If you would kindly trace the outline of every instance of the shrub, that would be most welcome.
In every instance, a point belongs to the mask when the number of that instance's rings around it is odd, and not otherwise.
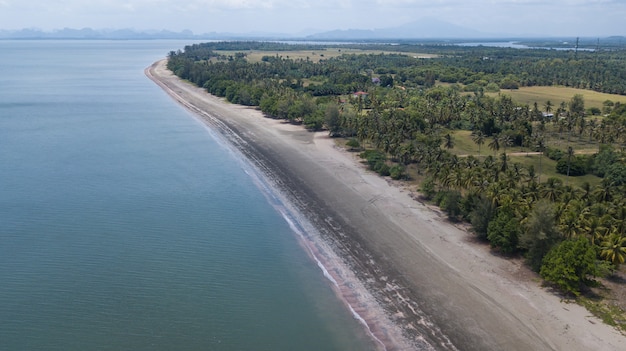
[[[459,191],[454,190],[452,191],[448,191],[443,193],[442,201],[440,203],[440,207],[448,214],[448,218],[454,221],[458,220],[458,217],[461,213],[461,207],[460,203],[462,199],[462,196]]]
[[[492,247],[497,248],[502,252],[506,254],[512,254],[517,250],[519,237],[521,231],[518,219],[514,216],[510,210],[501,208],[498,212],[493,220],[489,222],[487,232],[487,237]]]
[[[366,150],[366,151],[361,152],[360,157],[366,160],[370,169],[376,171],[375,167],[379,161],[383,161],[382,162],[386,161],[386,155],[380,151],[376,150]]]
[[[488,92],[493,92],[491,93],[499,92],[500,90],[500,88],[498,84],[491,82],[493,83],[488,83],[485,88],[485,91]]]
[[[591,107],[587,109],[587,113],[590,115],[598,116],[599,115],[602,113],[601,109],[597,107]]]
[[[493,218],[495,214],[495,207],[493,203],[486,197],[480,196],[474,203],[474,207],[470,214],[470,220],[472,227],[478,238],[482,240],[487,240],[488,227],[489,223]]]
[[[355,151],[359,150],[361,146],[359,142],[356,138],[352,138],[346,142],[346,146],[349,147],[349,151]]]
[[[436,193],[434,178],[431,176],[429,176],[421,183],[420,190],[426,200],[432,200]]]
[[[305,128],[309,130],[318,131],[322,129],[324,121],[322,115],[318,113],[311,113],[313,114],[305,115],[303,118],[303,122],[305,126]]]
[[[559,149],[554,148],[546,147],[544,154],[545,156],[552,160],[559,161],[564,155],[563,151],[562,151]]]
[[[610,167],[618,161],[619,155],[615,152],[611,146],[601,145],[600,150],[593,158],[593,162],[591,166],[591,172],[599,177],[604,177]]]
[[[582,287],[593,282],[588,276],[594,276],[598,273],[595,262],[596,256],[596,251],[586,238],[581,237],[577,240],[567,240],[559,244],[549,251],[547,255],[544,257],[540,272],[541,277],[547,281],[555,285],[562,290],[578,296]]]
[[[390,174],[390,168],[385,162],[381,160],[382,161],[378,161],[373,168],[374,172],[375,171],[382,176],[389,176]]]
[[[397,180],[398,180],[405,177],[405,168],[401,165],[394,165],[394,166],[390,168],[390,175],[392,179]]]
[[[501,80],[500,87],[502,89],[519,89],[519,83],[510,79],[506,78],[502,81]]]
[[[572,159],[568,162],[568,157],[564,157],[558,160],[556,167],[556,171],[561,174],[568,174],[568,164],[569,162],[569,176],[581,176],[587,174],[587,158],[583,156],[575,156],[570,158]]]
[[[605,175],[605,179],[608,184],[612,184],[616,186],[620,186],[626,184],[626,166],[622,163],[616,163],[610,166],[609,166]]]
[[[441,205],[446,195],[446,192],[444,191],[437,191],[433,198],[433,202],[438,206],[442,206]]]

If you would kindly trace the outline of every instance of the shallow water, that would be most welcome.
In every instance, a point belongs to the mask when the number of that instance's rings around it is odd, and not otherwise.
[[[336,298],[323,274],[300,246],[290,226],[256,186],[237,157],[214,139],[210,132],[143,75],[143,68],[171,51],[190,43],[177,41],[0,41],[0,278],[0,350],[174,350],[366,350],[374,347],[361,326]]]

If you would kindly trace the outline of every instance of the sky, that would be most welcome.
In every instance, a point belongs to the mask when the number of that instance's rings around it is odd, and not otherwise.
[[[26,28],[34,28],[49,31],[65,28],[72,28],[158,30],[165,29],[175,31],[190,30],[197,34],[214,32],[245,33],[251,32],[297,34],[318,32],[337,29],[372,29],[393,27],[425,18],[433,18],[489,34],[512,34],[534,36],[571,36],[590,37],[616,35],[626,35],[626,0],[476,0],[234,0],[0,0],[0,29],[12,30]]]

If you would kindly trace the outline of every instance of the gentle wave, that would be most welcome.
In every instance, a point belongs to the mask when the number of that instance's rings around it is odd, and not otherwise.
[[[338,297],[346,306],[352,315],[365,329],[368,334],[381,350],[387,350],[387,345],[390,341],[385,339],[390,336],[384,335],[393,323],[387,319],[386,314],[367,290],[343,262],[324,241],[317,230],[297,208],[276,184],[237,148],[247,143],[234,133],[224,124],[209,113],[202,111],[202,116],[210,118],[211,124],[218,124],[222,134],[203,123],[204,127],[217,141],[226,150],[235,158],[244,170],[266,197],[267,200],[284,219],[298,238],[305,251],[320,269],[323,275],[331,284]],[[432,346],[423,338],[418,338],[419,345],[411,345],[421,350],[433,350]],[[341,272],[342,279],[348,279],[340,283],[330,271]],[[396,337],[395,343],[406,343],[403,337]],[[380,325],[375,324],[385,324],[387,327]],[[406,344],[403,348],[409,348]]]

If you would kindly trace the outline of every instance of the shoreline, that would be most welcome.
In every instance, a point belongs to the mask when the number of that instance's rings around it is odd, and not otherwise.
[[[280,213],[297,237],[303,251],[319,268],[338,298],[346,306],[347,310],[364,328],[364,333],[370,337],[373,346],[378,350],[435,350],[424,340],[418,337],[411,341],[403,335],[402,329],[389,319],[387,313],[355,275],[350,264],[336,254],[336,243],[330,243],[323,239],[321,231],[330,231],[321,223],[327,220],[316,215],[310,211],[307,195],[295,194],[293,184],[289,184],[288,178],[276,174],[286,172],[276,168],[275,160],[268,159],[266,155],[257,152],[258,145],[251,145],[226,123],[213,115],[184,100],[179,85],[164,84],[161,76],[152,74],[150,70],[154,65],[146,69],[145,73],[171,97],[187,109],[218,137],[219,141],[241,157],[245,171],[268,199],[268,203]],[[266,119],[277,125],[299,130],[300,127],[283,123],[278,120]],[[214,103],[224,104],[220,99],[210,96]],[[185,88],[200,91],[197,87],[189,84]],[[315,217],[316,225],[312,223],[311,217]],[[237,105],[225,104],[231,108]]]
[[[165,69],[163,59],[146,69],[146,75],[224,138],[284,192],[287,198],[318,232],[323,242],[329,243],[331,253],[340,258],[352,272],[328,271],[335,281],[340,295],[349,306],[359,305],[364,295],[372,296],[377,306],[367,305],[357,311],[375,338],[381,340],[387,350],[410,350],[409,342],[418,344],[421,338],[438,350],[615,350],[626,349],[626,338],[588,313],[582,306],[560,302],[559,298],[539,287],[532,278],[522,278],[527,270],[520,262],[505,260],[492,255],[484,246],[472,244],[468,234],[448,222],[426,206],[412,199],[410,193],[365,170],[354,155],[337,149],[325,133],[311,133],[301,127],[266,118],[258,110],[228,103],[207,93],[202,89],[183,82]],[[355,288],[354,281],[342,280],[351,273],[360,285]],[[314,240],[306,245],[310,248],[324,248]],[[334,269],[333,263],[322,262]],[[316,252],[307,252],[316,258]]]

